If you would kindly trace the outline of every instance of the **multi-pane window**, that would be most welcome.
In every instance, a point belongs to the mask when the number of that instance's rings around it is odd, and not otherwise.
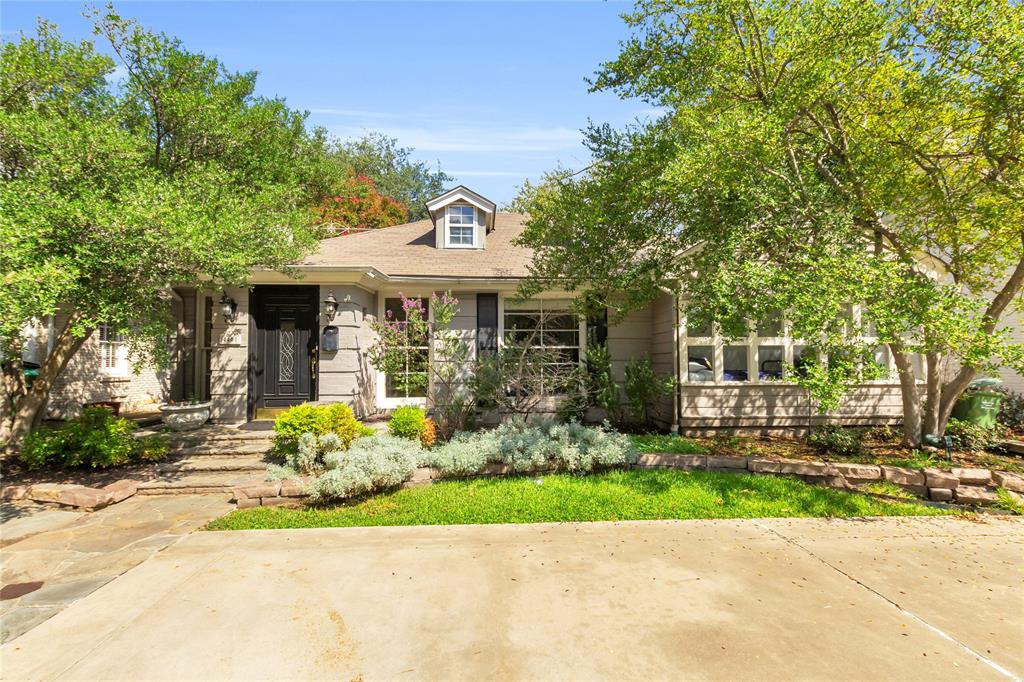
[[[580,363],[581,331],[581,319],[569,309],[568,303],[564,301],[535,300],[518,303],[506,300],[504,316],[504,345],[525,346],[536,349],[551,378],[550,384],[545,380],[544,392],[552,394],[562,392],[565,387],[561,385],[572,369]]]
[[[458,205],[449,207],[447,211],[448,223],[448,246],[463,246],[472,247],[474,243],[475,219],[475,209],[471,206]]]
[[[684,351],[688,366],[682,380],[689,383],[732,382],[739,383],[770,382],[782,380],[787,371],[805,373],[811,364],[828,361],[803,342],[790,337],[781,313],[777,313],[753,327],[748,334],[731,339],[718,334],[711,324],[690,320],[684,326]],[[846,333],[867,333],[860,339],[870,344],[876,343],[874,326],[865,316],[861,306],[849,305],[842,310],[841,316]],[[887,372],[882,381],[893,381],[891,354],[884,345],[877,344],[874,351],[874,360]],[[923,377],[923,359],[916,355],[911,357],[918,378]]]
[[[127,348],[121,335],[113,330],[107,325],[100,325],[98,329],[98,342],[101,368],[104,373],[116,375],[124,375],[128,373]]]
[[[400,371],[386,375],[385,381],[386,398],[421,398],[426,396],[429,377],[429,338],[419,338],[408,329],[407,344],[404,349],[405,364]],[[408,317],[401,298],[385,298],[385,317],[404,326]],[[423,319],[429,319],[429,300],[419,298]]]

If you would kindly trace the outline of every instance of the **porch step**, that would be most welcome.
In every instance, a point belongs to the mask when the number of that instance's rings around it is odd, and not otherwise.
[[[254,475],[254,471],[242,472],[199,473],[185,474],[168,474],[156,479],[148,481],[139,485],[137,494],[144,495],[163,495],[200,494],[213,493],[229,495],[231,488],[246,482],[261,481],[263,477]]]
[[[273,446],[271,441],[263,442],[248,442],[244,443],[226,442],[217,442],[194,445],[180,444],[182,445],[171,444],[170,453],[186,456],[224,456],[247,455],[263,455],[269,452]]]
[[[267,465],[261,458],[248,456],[212,456],[186,457],[171,461],[157,464],[155,470],[160,473],[224,472],[265,472]]]

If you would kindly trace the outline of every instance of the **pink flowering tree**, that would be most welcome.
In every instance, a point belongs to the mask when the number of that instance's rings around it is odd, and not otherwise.
[[[439,435],[446,440],[469,426],[475,413],[476,403],[471,386],[475,366],[471,342],[450,326],[458,310],[458,300],[448,292],[432,294],[426,306],[421,298],[408,298],[400,293],[402,308],[401,319],[388,310],[384,318],[371,324],[378,338],[369,350],[370,364],[390,378],[396,389],[407,395],[425,393],[427,405],[437,425]],[[434,312],[432,321],[428,311]]]

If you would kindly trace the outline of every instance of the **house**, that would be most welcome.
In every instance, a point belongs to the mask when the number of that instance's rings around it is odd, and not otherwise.
[[[298,280],[277,272],[253,272],[248,288],[228,288],[220,294],[175,289],[172,304],[178,324],[173,366],[166,372],[130,373],[121,343],[99,331],[82,350],[52,394],[51,413],[65,414],[86,400],[122,400],[130,405],[169,397],[211,399],[215,422],[234,423],[271,416],[279,409],[306,401],[346,402],[361,416],[425,400],[398,377],[385,377],[371,366],[366,352],[375,340],[370,321],[390,313],[401,315],[400,296],[428,298],[432,292],[452,291],[461,309],[454,323],[478,354],[499,344],[515,329],[546,324],[543,336],[570,362],[585,357],[588,343],[607,343],[614,376],[621,383],[627,362],[648,355],[657,373],[679,377],[679,391],[657,411],[662,425],[692,432],[726,427],[745,430],[798,429],[821,423],[868,424],[899,421],[902,412],[899,386],[895,380],[875,381],[857,387],[836,412],[821,416],[805,391],[780,379],[784,367],[798,363],[804,346],[788,336],[781,320],[754,330],[747,339],[725,342],[711,330],[686,324],[672,296],[666,293],[648,307],[612,324],[605,318],[584,319],[568,313],[570,297],[555,291],[526,302],[515,301],[516,285],[527,275],[532,253],[514,242],[523,229],[524,215],[500,212],[494,203],[461,185],[427,202],[430,219],[323,240],[318,250],[296,265]],[[892,368],[892,361],[881,348],[877,359]],[[852,305],[848,315],[856,321],[861,311]],[[410,349],[410,356],[425,355],[427,349]]]

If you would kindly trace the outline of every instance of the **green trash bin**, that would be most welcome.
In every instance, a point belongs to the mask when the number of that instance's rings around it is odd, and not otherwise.
[[[966,394],[959,399],[954,408],[952,416],[957,419],[970,422],[986,428],[995,427],[1000,409],[1003,395],[994,391],[978,390]]]

